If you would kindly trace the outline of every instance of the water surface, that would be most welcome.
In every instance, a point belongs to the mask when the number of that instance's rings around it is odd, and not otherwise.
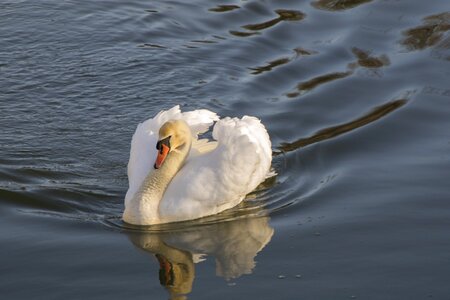
[[[449,299],[450,241],[448,234],[450,223],[450,7],[446,1],[395,0],[239,1],[33,1],[3,1],[0,5],[0,230],[1,293],[5,299],[164,299],[171,298],[208,299]],[[179,103],[184,111],[206,107],[222,116],[254,115],[264,121],[273,142],[273,168],[278,174],[250,195],[243,205],[219,216],[147,230],[126,226],[120,221],[127,184],[126,169],[131,138],[137,124]]]

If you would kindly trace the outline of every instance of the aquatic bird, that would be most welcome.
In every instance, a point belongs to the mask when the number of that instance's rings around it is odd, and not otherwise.
[[[255,117],[245,116],[241,118],[219,118],[217,114],[205,109],[186,112],[181,112],[180,107],[176,106],[166,111],[161,111],[154,117],[138,125],[132,139],[128,169],[129,188],[126,195],[123,219],[126,223],[137,225],[151,225],[196,219],[206,216],[213,215],[236,206],[270,174],[272,154],[269,136],[263,124]],[[215,122],[212,132],[213,141],[199,138],[199,134],[206,133]]]

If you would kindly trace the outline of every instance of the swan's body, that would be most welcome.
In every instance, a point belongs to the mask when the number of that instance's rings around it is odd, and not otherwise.
[[[266,130],[257,118],[245,116],[241,119],[233,118],[220,119],[216,114],[207,110],[199,110],[181,113],[178,105],[169,110],[160,112],[157,116],[138,125],[132,140],[128,167],[129,187],[125,200],[125,210],[123,216],[125,222],[138,225],[149,225],[195,219],[221,212],[237,205],[264,180],[269,172],[271,163],[271,143]],[[215,121],[217,121],[213,129],[213,137],[217,142],[197,139],[198,134],[206,132]],[[155,146],[160,142],[170,140],[170,152],[161,159],[162,146],[157,150]],[[157,164],[154,160],[158,155]]]

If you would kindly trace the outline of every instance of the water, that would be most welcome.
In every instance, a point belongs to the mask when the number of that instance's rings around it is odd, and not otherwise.
[[[344,0],[294,1],[134,1],[24,1],[3,1],[0,5],[0,229],[1,294],[6,299],[149,299],[186,298],[193,299],[449,299],[450,242],[447,231],[450,225],[450,83],[450,5],[445,1]],[[243,206],[221,215],[198,221],[143,230],[124,225],[120,220],[127,185],[126,168],[131,137],[138,123],[178,103],[185,110],[208,108],[223,116],[253,115],[262,119],[272,138],[274,155],[273,167],[279,175],[252,194]]]

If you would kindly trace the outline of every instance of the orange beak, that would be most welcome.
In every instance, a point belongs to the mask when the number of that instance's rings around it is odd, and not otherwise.
[[[167,145],[163,144],[161,144],[161,148],[158,152],[156,160],[154,166],[155,169],[159,169],[163,163],[167,156],[170,150],[170,149]]]

